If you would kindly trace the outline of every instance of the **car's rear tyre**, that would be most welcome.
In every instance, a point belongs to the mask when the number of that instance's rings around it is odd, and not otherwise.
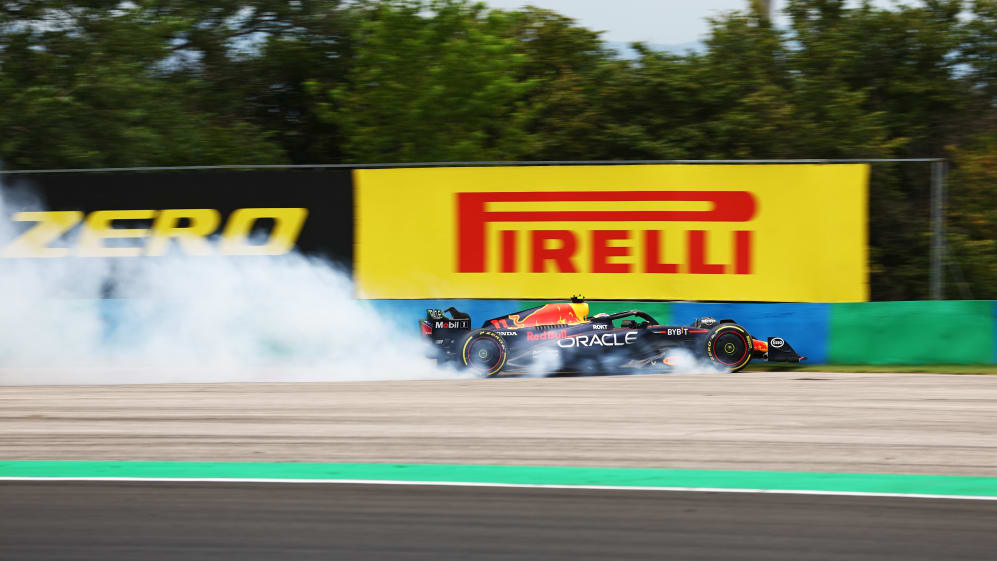
[[[752,357],[753,343],[750,334],[741,326],[731,323],[725,323],[717,326],[710,332],[706,342],[706,353],[711,363],[720,368],[733,372],[739,371],[749,364]]]
[[[480,329],[472,331],[465,336],[460,345],[462,363],[469,369],[484,376],[492,376],[498,374],[504,368],[508,355],[508,349],[505,340],[497,333],[487,330]]]

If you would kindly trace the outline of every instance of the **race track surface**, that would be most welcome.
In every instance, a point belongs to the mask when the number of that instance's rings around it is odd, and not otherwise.
[[[997,476],[997,376],[904,374],[831,374],[809,372],[534,379],[437,380],[433,381],[102,386],[98,387],[0,387],[0,460],[166,460],[496,464],[966,475]]]
[[[527,559],[574,560],[645,559],[798,561],[806,559],[863,561],[991,559],[997,548],[997,502],[887,498],[584,490],[301,484],[39,482],[0,482],[0,559],[133,561],[202,560],[227,561],[270,560],[355,560]]]

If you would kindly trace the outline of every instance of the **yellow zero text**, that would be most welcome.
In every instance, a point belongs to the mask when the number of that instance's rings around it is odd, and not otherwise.
[[[307,208],[241,208],[233,211],[225,220],[217,209],[107,210],[97,210],[88,214],[78,211],[26,211],[15,213],[12,218],[15,222],[32,223],[30,227],[6,245],[0,253],[3,258],[127,257],[164,256],[174,243],[183,254],[198,256],[225,255],[280,255],[290,252],[295,246],[308,214]],[[265,236],[252,236],[255,227],[260,220],[271,220],[273,225]],[[107,240],[139,238],[145,243],[134,243],[125,247]],[[59,241],[78,226],[80,230],[74,244]],[[136,220],[144,226],[135,226]]]

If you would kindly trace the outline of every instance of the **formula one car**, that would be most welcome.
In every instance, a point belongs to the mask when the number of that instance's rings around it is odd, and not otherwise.
[[[589,306],[583,299],[575,297],[569,302],[550,303],[485,321],[480,329],[472,329],[470,316],[452,307],[446,310],[429,309],[425,320],[420,321],[422,333],[433,346],[432,356],[441,362],[455,363],[486,376],[496,375],[504,370],[529,370],[539,364],[554,365],[548,370],[595,372],[667,371],[699,363],[730,372],[740,371],[754,358],[775,362],[798,363],[804,359],[781,337],[768,337],[767,342],[756,339],[731,319],[699,318],[689,326],[661,325],[650,315],[638,309],[588,317]]]

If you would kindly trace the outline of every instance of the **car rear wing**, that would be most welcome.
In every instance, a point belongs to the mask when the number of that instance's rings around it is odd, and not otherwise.
[[[459,311],[455,307],[451,307],[445,310],[433,309],[427,309],[427,315],[425,320],[421,320],[420,323],[423,335],[430,336],[435,339],[446,338],[454,338],[457,334],[471,330],[471,319],[469,315]]]
[[[422,323],[427,326],[434,332],[438,330],[462,330],[466,331],[471,329],[471,319],[469,315],[459,311],[455,307],[451,307],[445,310],[433,309],[427,309],[427,317]]]
[[[428,338],[435,349],[432,353],[432,357],[445,360],[452,360],[455,355],[455,343],[471,329],[471,319],[469,315],[458,310],[454,306],[445,310],[433,309],[427,309],[426,319],[419,321],[422,335]]]

